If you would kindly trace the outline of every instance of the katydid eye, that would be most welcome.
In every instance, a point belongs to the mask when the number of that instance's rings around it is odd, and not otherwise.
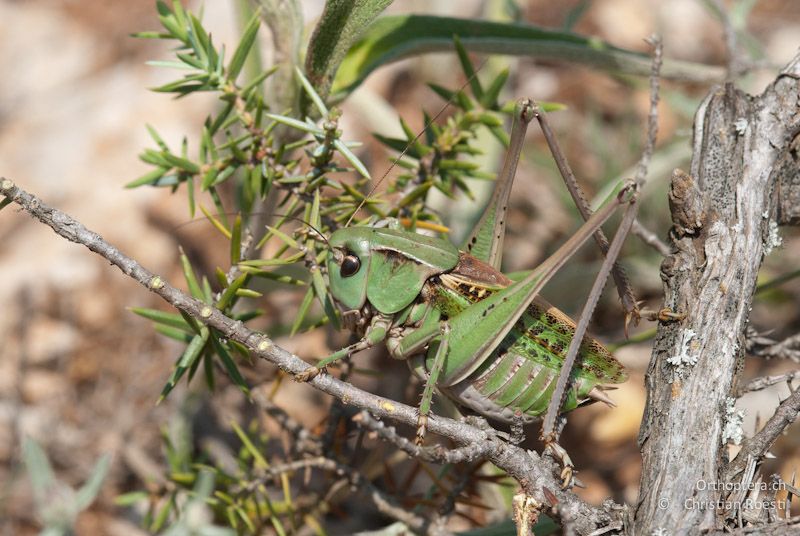
[[[350,254],[345,256],[342,262],[340,272],[342,277],[348,277],[352,276],[358,272],[360,268],[360,259],[354,255]]]

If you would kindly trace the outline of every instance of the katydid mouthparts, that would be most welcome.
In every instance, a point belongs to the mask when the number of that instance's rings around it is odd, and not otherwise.
[[[385,227],[359,226],[340,228],[330,236],[326,263],[331,293],[342,313],[343,324],[361,336],[361,340],[328,356],[296,379],[305,382],[333,362],[383,342],[393,358],[408,360],[411,370],[426,383],[419,409],[417,443],[422,443],[435,388],[462,406],[488,417],[506,422],[530,422],[545,414],[576,326],[570,318],[538,296],[540,290],[577,249],[623,204],[635,202],[636,185],[627,184],[614,199],[595,213],[557,252],[521,279],[513,281],[499,270],[507,205],[527,125],[538,111],[534,102],[525,98],[517,104],[509,149],[487,210],[459,249],[444,238],[425,236],[404,229],[396,222]],[[597,400],[613,405],[603,386],[626,381],[624,368],[600,343],[589,337],[584,338],[561,411],[568,411]]]

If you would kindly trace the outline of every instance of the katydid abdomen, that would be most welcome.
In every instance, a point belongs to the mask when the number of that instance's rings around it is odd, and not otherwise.
[[[537,296],[491,355],[464,379],[451,384],[448,377],[439,377],[439,390],[457,402],[483,415],[505,421],[512,421],[516,415],[528,420],[540,416],[546,411],[575,328],[574,322],[562,312]],[[450,272],[431,278],[422,293],[439,312],[443,320],[461,313],[464,309],[512,283],[506,276],[481,261],[462,253],[459,264]],[[622,366],[598,341],[586,336],[580,348],[579,358],[573,373],[572,387],[568,392],[562,411],[569,411],[592,400],[606,400],[599,388],[605,383],[619,383],[625,381],[626,375]],[[424,365],[426,370],[432,363],[434,355],[428,355]],[[421,362],[418,358],[412,367],[419,375]]]
[[[409,364],[416,374],[431,384],[431,371],[445,336],[440,329],[469,316],[479,316],[478,323],[494,325],[490,332],[496,339],[487,346],[488,351],[462,351],[458,344],[460,340],[481,336],[472,330],[448,332],[449,340],[440,371],[433,380],[437,388],[458,403],[488,417],[510,422],[517,416],[529,421],[546,411],[575,328],[571,319],[536,295],[529,304],[511,292],[516,283],[490,265],[453,247],[446,239],[437,239],[398,229],[355,227],[338,231],[330,239],[332,250],[328,263],[332,294],[348,313],[360,317],[359,325],[365,327],[364,339],[372,343],[385,339],[393,357],[410,360]],[[585,337],[562,411],[567,411],[594,400],[608,400],[601,390],[603,384],[622,382],[627,378],[622,366],[598,341]],[[485,303],[499,298],[512,304],[517,298],[522,311],[517,319],[506,320],[506,316],[491,308],[477,312]]]

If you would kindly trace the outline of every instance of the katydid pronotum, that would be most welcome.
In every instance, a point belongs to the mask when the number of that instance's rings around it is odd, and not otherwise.
[[[542,118],[535,102],[524,98],[516,107],[510,146],[489,205],[461,248],[456,248],[447,239],[428,237],[401,228],[398,223],[388,222],[384,227],[370,226],[345,227],[334,232],[328,240],[327,268],[331,294],[338,303],[344,324],[362,337],[359,341],[328,356],[297,379],[306,381],[334,362],[383,342],[393,358],[408,360],[412,371],[425,382],[419,413],[417,443],[422,443],[435,388],[461,405],[485,416],[511,423],[531,421],[544,415],[556,388],[568,348],[576,327],[572,320],[537,295],[546,282],[622,203],[635,203],[635,185],[622,188],[616,200],[589,217],[587,222],[550,258],[516,282],[499,272],[508,200],[528,123],[535,117]],[[594,401],[612,402],[603,391],[604,385],[624,382],[627,376],[621,364],[598,342],[586,336],[579,347],[579,359],[566,392],[556,394],[563,412]],[[553,449],[565,465],[565,485],[571,476],[567,454],[555,445]],[[548,142],[552,138],[544,121]],[[554,149],[557,160],[563,157]]]

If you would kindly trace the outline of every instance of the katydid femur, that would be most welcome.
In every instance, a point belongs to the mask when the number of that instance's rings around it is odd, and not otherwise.
[[[512,128],[511,143],[490,204],[460,250],[445,239],[423,236],[392,225],[385,227],[358,226],[339,229],[330,236],[327,262],[330,290],[341,311],[344,325],[361,335],[361,340],[330,355],[297,379],[307,381],[327,365],[384,341],[391,357],[408,360],[411,370],[426,383],[419,409],[417,443],[422,443],[435,388],[459,404],[485,416],[507,422],[529,422],[545,414],[556,387],[568,348],[576,327],[572,320],[538,296],[539,291],[575,250],[597,231],[620,204],[634,202],[635,187],[625,187],[614,201],[599,210],[552,256],[518,282],[499,272],[508,201],[528,122],[540,113],[534,102],[526,99],[518,103]],[[565,394],[557,393],[563,412],[594,401],[612,402],[603,391],[604,384],[625,382],[626,375],[622,365],[598,342],[586,336],[581,343],[578,361]]]

